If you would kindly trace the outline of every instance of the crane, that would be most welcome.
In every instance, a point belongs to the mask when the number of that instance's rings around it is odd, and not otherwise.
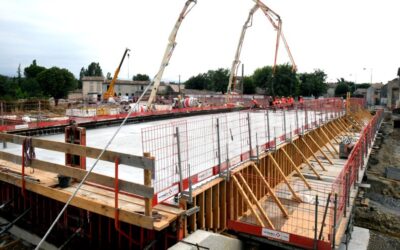
[[[148,100],[147,106],[149,110],[150,110],[156,97],[157,91],[159,87],[163,73],[170,60],[177,43],[176,42],[176,37],[181,24],[183,20],[186,16],[191,10],[197,2],[197,0],[187,0],[177,20],[169,37],[168,42],[159,70],[154,78],[152,90]]]
[[[107,90],[103,95],[103,99],[104,101],[108,101],[110,97],[114,97],[114,87],[120,71],[122,65],[126,56],[130,50],[129,48],[126,48],[121,60],[121,61],[118,67],[115,72],[111,82]]]
[[[233,89],[235,89],[236,77],[239,65],[240,65],[240,56],[243,45],[245,35],[248,28],[252,26],[253,16],[255,12],[259,9],[262,11],[277,32],[276,44],[274,61],[273,70],[273,74],[275,73],[280,39],[282,39],[284,45],[292,64],[292,70],[294,71],[298,70],[285,37],[282,31],[282,21],[279,15],[268,7],[263,3],[259,0],[253,0],[255,4],[250,11],[246,21],[242,28],[242,29],[234,59],[231,66],[229,81],[227,89],[227,96],[226,100],[228,103]]]

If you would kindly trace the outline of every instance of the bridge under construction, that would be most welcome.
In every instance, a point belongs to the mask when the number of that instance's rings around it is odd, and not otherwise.
[[[337,248],[346,230],[357,190],[362,178],[372,145],[383,116],[382,110],[371,113],[364,109],[363,99],[349,98],[345,104],[341,98],[304,101],[291,107],[252,109],[194,116],[133,124],[123,127],[111,147],[102,154],[99,161],[58,221],[46,240],[56,245],[86,245],[91,248],[168,248],[199,229],[244,237],[272,244],[310,249],[328,249]],[[0,134],[3,147],[0,153],[0,200],[7,215],[13,219],[23,214],[19,222],[28,230],[40,236],[44,234],[99,156],[108,138],[117,127],[112,126],[86,130],[78,125],[65,126],[64,133],[31,137],[29,129]]]

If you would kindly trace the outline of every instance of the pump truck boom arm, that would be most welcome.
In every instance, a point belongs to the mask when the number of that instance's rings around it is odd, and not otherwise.
[[[177,43],[176,42],[176,37],[179,30],[181,24],[183,20],[197,2],[197,0],[187,0],[175,24],[173,29],[170,34],[168,41],[168,44],[165,51],[159,70],[154,78],[152,85],[153,85],[151,93],[148,100],[148,101],[147,105],[150,109],[155,99],[161,80],[164,71],[169,62],[174,50]]]
[[[123,63],[126,56],[130,50],[129,48],[126,48],[119,65],[115,72],[112,80],[107,90],[104,94],[103,96],[103,100],[107,101],[110,97],[114,97],[114,87],[119,74],[121,68]]]
[[[250,11],[247,20],[243,26],[239,41],[233,62],[231,68],[228,86],[227,89],[227,103],[232,91],[235,87],[237,71],[240,63],[240,56],[243,45],[245,35],[248,28],[252,26],[252,22],[254,13],[259,9],[262,11],[277,32],[276,45],[275,52],[273,69],[273,73],[275,73],[276,66],[280,39],[284,42],[285,48],[291,61],[292,65],[292,70],[296,72],[297,68],[294,60],[282,31],[282,21],[279,15],[268,7],[263,3],[259,0],[253,0],[255,3],[254,7]]]

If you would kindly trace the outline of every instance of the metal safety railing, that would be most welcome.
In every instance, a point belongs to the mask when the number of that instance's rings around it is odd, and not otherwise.
[[[214,176],[221,175],[231,167],[255,157],[265,150],[274,150],[276,146],[287,141],[304,132],[315,128],[333,119],[344,115],[344,107],[341,99],[332,98],[328,99],[309,100],[297,105],[277,106],[264,109],[250,110],[183,120],[176,122],[162,124],[142,129],[142,142],[143,152],[149,152],[155,159],[155,169],[153,184],[156,194],[153,200],[153,205],[158,203],[188,189],[192,185]]]

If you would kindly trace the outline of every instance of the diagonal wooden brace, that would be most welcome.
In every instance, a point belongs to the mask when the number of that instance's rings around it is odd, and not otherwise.
[[[312,189],[310,184],[307,181],[296,165],[288,154],[283,147],[279,149],[284,153],[284,154],[288,160],[291,164],[292,166],[299,176],[303,181],[307,187],[311,190]]]
[[[292,144],[296,150],[301,156],[302,158],[307,164],[317,177],[320,181],[321,179],[321,177],[320,176],[313,166],[301,151],[296,145],[297,144],[292,143]]]
[[[314,153],[311,148],[304,139],[305,138],[300,137],[302,138],[300,138],[305,145],[311,153],[311,154],[313,157],[324,171],[326,171],[326,169],[318,158]]]
[[[318,144],[312,137],[310,134],[307,134],[310,139],[323,155],[329,162],[332,165],[334,165],[332,161],[322,149]]]
[[[293,198],[295,201],[302,202],[302,201],[295,192],[293,188],[290,184],[288,180],[273,156],[269,153],[268,155],[272,161],[273,165],[275,166],[278,171],[278,172],[281,176],[288,187],[293,196]]]
[[[253,168],[254,168],[256,173],[261,179],[267,189],[269,193],[277,204],[280,209],[282,212],[285,218],[288,218],[288,213],[286,209],[281,202],[278,197],[277,197],[275,193],[268,183],[265,178],[262,174],[261,172],[255,164],[252,164]]]

